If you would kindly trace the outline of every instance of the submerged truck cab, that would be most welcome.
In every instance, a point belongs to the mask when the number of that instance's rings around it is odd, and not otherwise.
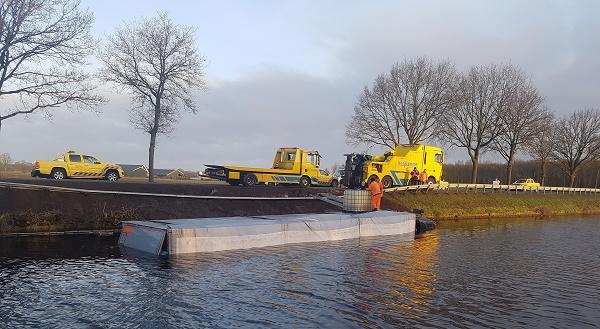
[[[306,187],[313,185],[328,186],[337,185],[337,180],[334,181],[333,177],[319,169],[321,157],[317,151],[306,150],[294,147],[292,148],[281,148],[276,151],[271,168],[260,168],[236,166],[208,165],[205,174],[209,177],[225,181],[232,185],[238,185],[251,186],[262,183],[281,184],[294,184]]]

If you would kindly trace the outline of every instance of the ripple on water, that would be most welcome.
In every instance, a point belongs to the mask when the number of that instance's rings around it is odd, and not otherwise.
[[[119,250],[114,237],[7,238],[0,240],[0,327],[12,328],[19,327],[213,327],[395,327],[400,326],[437,328],[460,327],[600,327],[600,219],[579,219],[490,221],[446,223],[434,232],[414,241],[400,243],[391,237],[296,245],[238,251],[159,258]]]

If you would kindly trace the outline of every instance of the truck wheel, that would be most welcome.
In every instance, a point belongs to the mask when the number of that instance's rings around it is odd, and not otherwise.
[[[428,184],[436,184],[436,180],[435,177],[431,176],[428,179]]]
[[[66,178],[66,172],[63,170],[65,169],[56,168],[51,170],[51,178],[57,180],[62,180]]]
[[[108,170],[105,175],[105,179],[112,182],[117,181],[119,178],[119,174],[114,170]]]
[[[306,176],[302,176],[299,181],[299,185],[304,188],[309,187],[310,185],[310,178]]]
[[[367,181],[366,183],[367,187],[374,178],[378,178],[378,176],[376,175],[371,175]]]
[[[391,177],[389,176],[384,176],[381,181],[383,186],[383,188],[388,189],[386,188],[391,188],[393,185],[393,181]]]
[[[255,186],[258,181],[257,177],[253,174],[246,174],[243,178],[243,185],[248,187],[249,186]]]

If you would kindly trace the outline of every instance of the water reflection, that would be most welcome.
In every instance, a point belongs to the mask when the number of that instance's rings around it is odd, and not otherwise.
[[[440,327],[591,327],[600,325],[600,219],[586,219],[469,221],[443,223],[438,229],[414,241],[402,242],[392,237],[383,237],[325,243],[291,245],[257,249],[161,258],[118,248],[115,237],[72,237],[0,238],[0,327],[197,327]]]

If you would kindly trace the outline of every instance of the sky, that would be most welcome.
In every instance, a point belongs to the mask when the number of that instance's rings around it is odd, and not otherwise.
[[[344,133],[353,113],[353,107],[363,87],[373,81],[378,74],[388,71],[395,62],[420,56],[452,61],[461,72],[474,65],[491,63],[512,63],[522,68],[538,88],[548,106],[559,116],[584,108],[600,108],[600,19],[600,1],[291,1],[104,1],[85,0],[81,3],[95,14],[92,34],[102,42],[120,24],[155,15],[160,11],[167,12],[175,23],[197,27],[196,44],[207,61],[205,75],[207,90],[194,96],[199,108],[198,114],[184,114],[172,135],[159,137],[155,161],[157,167],[203,170],[203,164],[228,164],[270,166],[276,148],[296,146],[321,151],[324,167],[343,162],[343,154],[366,150],[346,143]],[[142,131],[134,130],[128,119],[129,95],[117,92],[114,86],[102,84],[99,92],[109,100],[96,112],[57,110],[50,121],[43,113],[4,120],[0,137],[0,153],[10,152],[12,159],[30,161],[51,158],[58,153],[76,149],[114,163],[147,164],[149,136]],[[451,161],[467,160],[466,150],[450,149],[447,158]],[[490,153],[486,159],[500,161],[498,156]],[[91,58],[90,71],[99,65]]]

